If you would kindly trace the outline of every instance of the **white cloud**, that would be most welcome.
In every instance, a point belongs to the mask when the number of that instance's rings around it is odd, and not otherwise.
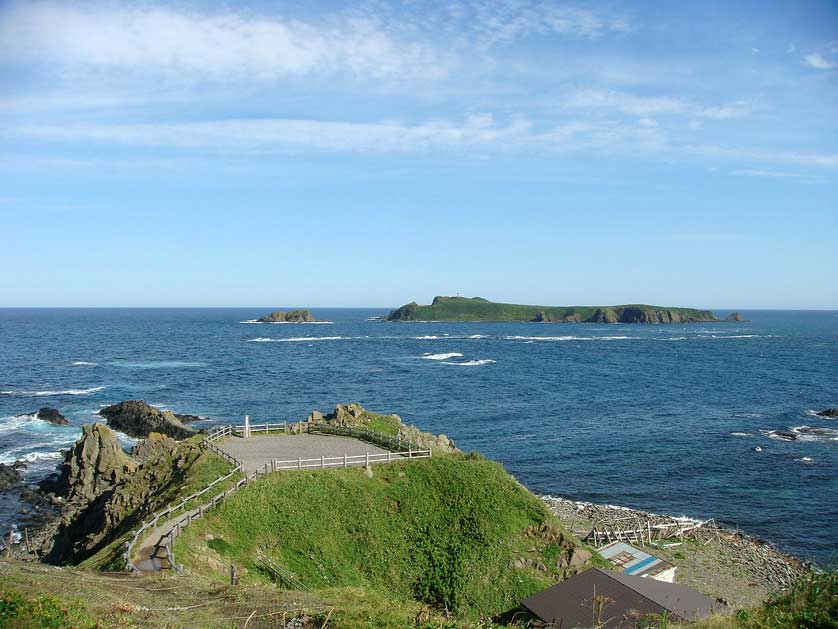
[[[813,68],[824,70],[830,70],[838,67],[838,62],[830,60],[820,53],[812,53],[805,56],[803,61],[805,65],[807,65]]]
[[[754,177],[779,178],[804,178],[808,176],[794,172],[772,170],[760,169],[741,169],[731,172],[735,175]]]
[[[249,79],[270,79],[316,72],[340,72],[377,77],[386,76],[434,75],[444,72],[442,62],[430,48],[414,43],[396,40],[371,21],[360,19],[336,21],[315,25],[300,21],[233,13],[199,14],[141,5],[130,6],[25,2],[9,6],[0,13],[0,57],[6,61],[109,70],[149,70],[174,76],[184,73],[218,79],[245,77]]]
[[[626,92],[598,89],[580,89],[563,102],[567,106],[573,108],[610,110],[637,116],[664,115],[686,115],[694,118],[721,119],[738,118],[746,115],[752,111],[752,106],[746,101],[740,100],[719,106],[703,106],[676,97],[651,97],[637,96]]]

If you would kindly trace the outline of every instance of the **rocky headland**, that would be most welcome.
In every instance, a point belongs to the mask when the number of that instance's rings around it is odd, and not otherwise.
[[[317,321],[307,309],[298,309],[286,312],[284,311],[274,311],[255,320],[259,323],[312,323]]]
[[[185,424],[197,420],[198,416],[183,414],[177,414],[171,411],[162,411],[141,400],[128,400],[104,408],[99,411],[99,415],[106,419],[110,427],[133,437],[140,438],[146,437],[153,433],[160,433],[176,439],[185,439],[198,434],[199,430]]]

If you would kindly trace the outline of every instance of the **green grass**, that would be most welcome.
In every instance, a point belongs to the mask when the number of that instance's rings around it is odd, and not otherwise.
[[[376,603],[373,607],[398,610],[399,615],[426,605],[436,615],[447,609],[461,618],[491,617],[515,607],[520,600],[555,582],[561,575],[556,566],[557,542],[523,537],[524,528],[546,522],[574,543],[542,503],[493,462],[469,456],[442,456],[427,460],[374,467],[374,478],[367,478],[360,469],[276,473],[247,486],[185,531],[176,543],[175,554],[192,572],[226,577],[218,567],[232,563],[244,569],[243,582],[265,582],[269,577],[255,562],[261,548],[311,589],[332,593],[360,591]],[[512,568],[514,557],[529,557],[532,561],[528,568]],[[548,569],[539,572],[535,564],[543,563]],[[213,548],[205,540],[211,532]],[[216,559],[208,564],[208,554]]]
[[[498,303],[479,298],[447,297],[436,297],[431,305],[408,304],[392,312],[388,318],[392,320],[417,321],[532,321],[540,311],[546,314],[549,320],[559,321],[568,316],[574,316],[580,323],[592,320],[598,310],[610,310],[619,315],[624,309],[638,309],[642,311],[663,311],[677,314],[683,321],[709,321],[716,320],[712,312],[689,308],[679,308],[634,304],[611,306],[568,306],[560,307]]]
[[[383,415],[369,411],[365,411],[365,415],[368,419],[367,427],[372,430],[387,435],[391,435],[395,436],[399,434],[399,430],[401,423],[398,418],[391,415]]]
[[[49,629],[62,629],[68,627],[94,627],[98,624],[88,613],[82,601],[75,599],[65,599],[46,594],[33,595],[22,592],[5,584],[0,586],[0,627],[9,627]]]

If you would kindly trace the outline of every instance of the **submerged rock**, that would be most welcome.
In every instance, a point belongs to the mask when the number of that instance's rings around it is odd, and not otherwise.
[[[10,464],[0,463],[0,491],[7,491],[8,489],[22,480],[22,476],[18,467],[14,464]]]
[[[276,311],[257,319],[257,322],[262,323],[275,323],[282,322],[301,323],[314,322],[315,319],[308,310],[303,309],[299,309],[287,312],[281,311]]]
[[[100,409],[99,414],[107,419],[109,426],[133,437],[145,437],[155,432],[170,436],[175,439],[186,439],[200,432],[184,424],[183,421],[192,421],[196,416],[176,414],[170,411],[162,411],[151,406],[143,401],[129,400]]]
[[[827,408],[821,411],[815,413],[820,417],[833,418],[838,418],[838,408]]]

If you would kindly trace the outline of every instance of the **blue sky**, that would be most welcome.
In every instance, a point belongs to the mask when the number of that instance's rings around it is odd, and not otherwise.
[[[721,308],[838,308],[838,6],[834,2],[552,3],[526,0],[214,3],[210,2],[0,2],[0,306],[392,306],[454,292],[504,301],[550,304],[648,303]]]

